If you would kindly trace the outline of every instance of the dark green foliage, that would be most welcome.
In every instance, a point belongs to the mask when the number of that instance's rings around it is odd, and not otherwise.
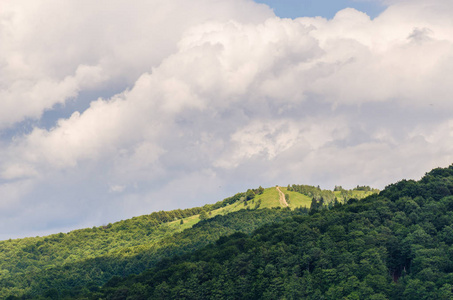
[[[321,196],[319,200],[314,197],[313,196],[312,201],[310,207],[310,215],[311,215],[323,208],[324,204],[324,200]],[[334,202],[329,202],[332,203]]]
[[[96,293],[86,293],[88,299],[111,299],[125,293],[132,299],[353,299],[452,299],[453,295],[453,168],[435,169],[419,181],[402,181],[388,187],[378,195],[373,195],[361,201],[350,199],[346,205],[334,204],[330,210],[324,209],[313,210],[312,216],[297,216],[275,223],[265,224],[250,235],[238,233],[219,238],[215,243],[193,252],[167,260],[139,275],[127,277],[121,280],[116,279]],[[314,199],[313,206],[318,206],[318,199]],[[283,212],[287,209],[273,210]]]
[[[259,195],[263,194],[264,190],[264,188],[260,186],[259,187],[259,188],[255,190],[255,192],[258,196]]]
[[[373,191],[373,189],[369,186],[361,186],[357,185],[357,187],[352,190],[363,191],[365,191],[370,192],[368,191]]]
[[[255,205],[255,209],[258,209],[260,206],[262,202],[261,198],[260,200],[259,198]]]
[[[154,230],[165,236],[157,243],[128,248],[123,248],[119,251],[113,251],[94,257],[66,262],[60,265],[45,268],[27,267],[27,264],[33,264],[32,260],[16,260],[12,262],[15,266],[10,272],[10,277],[5,277],[0,282],[1,298],[11,295],[19,296],[25,293],[26,298],[36,298],[40,295],[49,294],[50,299],[56,295],[55,290],[62,297],[77,298],[80,293],[98,293],[99,287],[109,280],[109,285],[114,286],[119,279],[125,276],[139,273],[159,263],[164,264],[167,258],[193,251],[214,242],[223,235],[227,235],[238,231],[246,233],[250,233],[258,227],[266,223],[280,220],[293,214],[291,211],[266,209],[249,211],[243,210],[223,216],[219,216],[199,222],[191,228],[177,234],[167,234],[159,227]],[[77,245],[83,242],[79,239],[92,239],[88,233],[102,229],[91,229],[60,235],[50,236],[46,242],[42,241],[23,248],[21,258],[34,257],[39,260],[51,255],[55,257],[64,256],[70,251],[70,245]],[[122,237],[126,239],[137,235],[133,226],[129,231],[119,230],[128,233]],[[91,245],[102,247],[102,239],[94,239]],[[38,254],[47,247],[53,250],[45,256]],[[121,241],[111,239],[112,243],[121,243]],[[54,238],[54,246],[48,244]],[[109,228],[116,228],[115,223]],[[116,291],[121,295],[124,291]],[[20,268],[25,268],[22,272]]]
[[[208,215],[206,211],[204,210],[201,211],[199,216],[200,220],[204,220],[208,219]]]
[[[360,201],[349,197],[347,203],[341,204],[318,187],[296,186],[302,191],[311,193],[313,201],[309,216],[306,209],[292,211],[286,209],[245,210],[204,220],[189,229],[179,233],[166,231],[165,222],[178,219],[184,214],[210,213],[213,208],[244,200],[259,207],[259,189],[236,195],[215,204],[189,210],[158,213],[96,228],[38,238],[2,242],[0,252],[3,263],[0,273],[1,298],[18,299],[289,299],[453,299],[453,166],[443,169],[436,169],[426,174],[420,181],[404,180],[389,186],[383,191]],[[90,248],[99,247],[99,252],[83,260],[79,258]],[[154,242],[157,236],[161,238],[158,243]],[[54,263],[44,263],[44,258]]]
[[[177,243],[171,237],[175,232],[179,232],[183,226],[169,227],[167,223],[181,218],[180,224],[185,223],[182,219],[199,214],[204,211],[210,214],[212,210],[240,201],[246,193],[239,193],[216,203],[188,209],[179,209],[171,211],[161,211],[107,225],[73,231],[67,234],[60,233],[44,237],[29,238],[4,241],[0,241],[0,300],[10,296],[20,296],[26,293],[34,294],[54,287],[59,291],[85,285],[90,282],[95,288],[103,284],[114,275],[124,276],[138,273],[153,265],[158,259],[172,255],[172,250],[167,253],[158,252],[169,247],[173,249],[178,248]],[[221,233],[226,234],[233,231],[220,230],[217,234],[201,240],[193,238],[195,248],[200,247],[217,238]],[[258,221],[250,226],[255,229]],[[245,225],[244,230],[249,230],[249,226]]]
[[[259,195],[263,194],[264,190],[265,189],[260,186],[258,189],[249,189],[245,194],[245,202],[249,200],[251,200],[255,198],[255,195]]]

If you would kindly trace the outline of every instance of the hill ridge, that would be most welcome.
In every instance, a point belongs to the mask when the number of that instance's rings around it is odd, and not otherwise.
[[[379,194],[374,194],[361,201],[352,198],[345,204],[337,202],[330,210],[325,207],[312,209],[309,216],[297,215],[277,223],[265,224],[249,235],[235,234],[219,239],[216,243],[181,257],[176,257],[139,275],[111,281],[98,292],[86,294],[89,299],[112,297],[141,297],[157,299],[185,298],[190,299],[389,299],[453,299],[453,175],[453,166],[444,169],[438,168],[428,173],[419,181],[403,180],[388,186]]]
[[[183,210],[161,211],[101,226],[74,230],[67,233],[60,233],[47,236],[0,241],[0,299],[9,296],[34,295],[33,297],[46,292],[40,286],[54,286],[59,290],[73,289],[78,286],[63,278],[68,271],[75,275],[79,284],[90,282],[101,285],[115,275],[121,276],[136,274],[172,253],[184,253],[184,251],[194,250],[216,240],[220,234],[229,234],[236,230],[249,233],[266,222],[278,220],[284,215],[289,216],[291,210],[306,214],[312,199],[308,196],[282,187],[278,190],[274,187],[264,189],[260,187],[234,195],[216,203]],[[275,208],[282,208],[279,191],[288,195],[290,202],[286,210]],[[208,238],[202,241],[190,232],[199,232]],[[218,227],[216,232],[212,232],[213,224],[224,224]],[[176,236],[184,240],[187,235],[191,236],[190,241],[182,242]],[[237,215],[243,216],[243,220],[237,220]],[[186,250],[179,249],[184,243]],[[237,224],[243,224],[243,228],[238,228]],[[109,261],[116,261],[114,266]],[[45,277],[47,283],[43,284]]]

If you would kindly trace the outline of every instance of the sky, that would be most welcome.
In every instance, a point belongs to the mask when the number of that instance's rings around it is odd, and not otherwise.
[[[352,8],[364,12],[369,16],[373,18],[380,14],[386,7],[384,1],[367,0],[290,0],[257,0],[256,2],[268,5],[274,12],[278,16],[282,18],[314,17],[321,16],[331,20],[337,12],[345,8]]]
[[[326,1],[263,1],[259,3],[248,0],[102,0],[98,1],[76,0],[59,1],[5,0],[0,7],[0,199],[0,239],[42,235],[101,225],[159,210],[194,207],[217,201],[250,188],[292,184],[312,184],[331,190],[336,184],[350,189],[358,184],[380,188],[402,179],[418,179],[434,167],[448,167],[453,161],[453,4],[450,0]]]

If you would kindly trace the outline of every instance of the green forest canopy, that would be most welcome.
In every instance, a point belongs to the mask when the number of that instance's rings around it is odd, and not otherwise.
[[[443,169],[436,169],[426,174],[420,181],[404,180],[389,186],[378,195],[372,195],[361,201],[351,199],[345,204],[338,203],[330,210],[323,208],[309,216],[294,212],[293,216],[280,222],[263,225],[250,235],[238,233],[218,239],[216,243],[191,253],[167,260],[140,274],[121,279],[117,277],[108,282],[101,290],[86,293],[87,299],[140,299],[144,298],[163,299],[381,299],[453,299],[453,166]]]
[[[310,197],[317,203],[320,198],[326,199],[325,205],[315,208],[281,209],[276,198],[274,209],[256,209],[263,198],[266,203],[277,193],[274,188],[249,190],[219,202],[199,208],[156,213],[100,227],[40,238],[4,241],[17,256],[4,260],[17,269],[2,268],[1,292],[4,296],[35,299],[167,299],[171,298],[192,299],[296,299],[452,299],[453,257],[453,167],[433,169],[418,181],[406,180],[390,185],[378,194],[369,187],[358,187],[347,192],[339,187],[332,192],[309,186],[295,185],[280,189]],[[204,211],[208,217],[201,222],[198,215]],[[68,249],[77,249],[78,254],[69,254]],[[84,239],[91,242],[82,244],[76,242]],[[62,264],[58,253],[64,253]],[[366,192],[372,194],[361,201]],[[82,259],[84,251],[90,255]],[[183,224],[174,220],[184,220]]]

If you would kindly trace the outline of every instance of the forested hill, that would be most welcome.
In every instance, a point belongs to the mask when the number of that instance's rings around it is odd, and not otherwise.
[[[312,187],[304,190],[290,191],[283,187],[264,188],[260,187],[230,197],[216,203],[183,210],[161,211],[99,227],[88,228],[47,236],[4,241],[0,241],[0,300],[8,297],[31,298],[48,297],[53,298],[75,297],[81,293],[97,289],[114,276],[123,277],[132,274],[137,274],[153,266],[163,259],[193,251],[216,241],[220,236],[240,232],[249,234],[260,226],[270,222],[275,222],[296,214],[306,214],[311,204],[318,195],[335,193]],[[363,197],[370,191],[351,190],[346,193],[336,191],[337,201],[345,201],[347,195]],[[283,192],[287,202],[281,202]]]
[[[116,277],[110,281],[99,291],[93,291],[85,294],[86,299],[335,299],[453,299],[453,166],[443,169],[436,169],[426,174],[420,181],[404,180],[389,186],[378,195],[372,195],[361,201],[350,199],[347,204],[338,203],[329,210],[324,207],[305,215],[297,215],[277,223],[266,224],[250,235],[238,233],[218,239],[216,243],[191,253],[165,261],[139,275],[130,276],[124,279]]]

